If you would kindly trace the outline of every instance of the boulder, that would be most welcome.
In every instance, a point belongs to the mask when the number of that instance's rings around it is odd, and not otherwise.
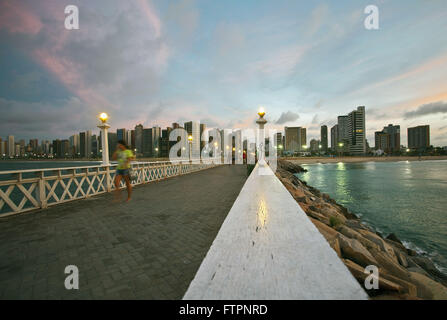
[[[408,267],[408,261],[406,255],[402,252],[398,250],[395,250],[396,255],[398,259],[398,261],[400,265],[406,268]]]
[[[379,278],[385,279],[392,282],[397,284],[400,285],[401,289],[400,293],[405,293],[412,297],[418,297],[418,291],[417,286],[413,283],[412,282],[403,280],[395,276],[389,274],[385,272],[380,273],[380,270],[379,273]]]
[[[438,270],[434,264],[429,258],[421,256],[416,256],[409,258],[410,259],[429,274],[435,278],[435,279],[440,281],[445,285],[447,285],[447,276]]]
[[[368,229],[359,221],[361,220],[349,219],[345,222],[345,225],[353,229],[360,229],[364,230]]]
[[[388,255],[397,263],[398,263],[398,259],[396,255],[392,246],[387,243],[380,237],[376,234],[368,230],[358,230],[360,234],[362,234],[364,237],[378,245],[380,249]]]
[[[329,218],[333,217],[334,218],[338,220],[341,224],[344,224],[345,223],[347,219],[333,207],[329,205],[324,205],[322,206],[317,206],[317,210],[323,214],[325,216]]]
[[[398,244],[400,243],[384,238],[385,242],[392,246],[395,250],[397,249],[401,251],[407,255],[407,248],[402,244]]]
[[[443,300],[447,300],[447,288],[441,284],[437,282],[422,274],[414,272],[410,272],[412,278],[414,282],[418,283],[418,296],[424,299]]]
[[[351,273],[357,280],[364,289],[365,278],[370,275],[364,272],[364,268],[361,266],[348,259],[343,259],[343,261],[348,269],[349,269]],[[402,293],[404,289],[397,283],[388,280],[380,276],[379,272],[379,290],[392,291]],[[365,290],[366,292],[370,294],[374,293],[375,289]]]
[[[337,238],[338,232],[332,228],[325,224],[317,220],[310,217],[309,216],[310,219],[317,228],[321,234],[325,237],[329,244],[334,250],[341,259],[341,251],[339,242]]]
[[[339,232],[318,220],[311,217],[308,218],[311,220],[311,221],[317,228],[321,234],[325,237],[328,242],[333,240],[338,237]]]
[[[349,259],[364,267],[371,265],[378,265],[377,261],[371,254],[358,240],[354,239],[350,239],[346,237],[341,234],[338,234],[337,237],[339,241],[342,257]]]
[[[299,165],[291,161],[283,160],[278,160],[277,165],[278,163],[278,168],[280,168],[287,171],[291,173],[296,173],[307,172],[307,170],[303,168]]]
[[[418,273],[431,278],[431,276],[424,270],[415,264],[417,266],[409,266],[407,269],[407,271],[412,272]]]
[[[370,249],[370,252],[377,262],[376,266],[379,267],[380,273],[385,273],[389,274],[406,281],[410,281],[410,275],[408,271],[404,268],[396,261],[387,254],[380,250],[381,251],[374,249]]]
[[[359,232],[344,225],[343,225],[336,227],[336,230],[345,236],[349,238],[358,240],[364,246],[368,249],[370,248],[374,248],[379,249],[378,245],[362,236]]]
[[[305,211],[307,215],[324,223],[327,225],[331,224],[330,223],[329,218],[328,218],[325,216],[308,208],[308,209],[309,210]]]
[[[390,233],[386,238],[386,239],[396,242],[401,245],[403,245],[399,238],[393,233]]]

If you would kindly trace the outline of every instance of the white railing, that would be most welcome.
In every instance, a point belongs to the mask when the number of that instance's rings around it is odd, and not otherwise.
[[[86,198],[116,189],[113,182],[116,174],[116,163],[108,166],[99,165],[93,166],[57,168],[6,171],[0,171],[0,217],[6,216],[37,209],[44,209],[50,206],[66,202]],[[133,186],[164,179],[214,167],[217,164],[198,162],[166,162],[140,162],[132,163],[132,167],[136,174],[136,178],[132,182]],[[122,179],[121,188],[125,186]]]

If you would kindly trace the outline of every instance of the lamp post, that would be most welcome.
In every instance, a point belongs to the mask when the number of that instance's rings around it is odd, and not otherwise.
[[[101,119],[101,124],[97,127],[101,129],[102,143],[102,161],[103,165],[109,165],[109,160],[108,139],[108,129],[111,126],[107,124],[108,116],[106,113],[101,113],[99,116],[100,121]]]
[[[343,143],[339,143],[339,153],[340,155],[338,156],[341,156],[343,152],[342,147],[343,149],[344,144]]]
[[[192,146],[193,136],[191,135],[188,136],[189,148],[189,160],[191,161]]]
[[[256,122],[259,126],[258,138],[259,158],[258,162],[263,165],[266,163],[265,158],[264,147],[265,141],[264,126],[267,122],[268,121],[264,118],[265,112],[263,107],[261,107],[258,112],[259,118]]]

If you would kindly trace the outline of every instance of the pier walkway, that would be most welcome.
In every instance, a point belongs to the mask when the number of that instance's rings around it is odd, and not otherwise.
[[[0,219],[0,299],[181,299],[189,286],[247,178],[245,165],[234,165],[217,167],[134,187],[132,202],[112,203],[113,195],[108,193],[82,200],[65,203],[42,210],[20,214]],[[76,265],[79,270],[79,290],[66,290],[63,284],[67,276],[64,272],[66,265]],[[123,201],[126,194],[123,189]]]

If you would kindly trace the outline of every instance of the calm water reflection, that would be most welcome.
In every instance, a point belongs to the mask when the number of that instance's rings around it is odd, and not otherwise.
[[[309,172],[298,175],[310,185],[328,194],[355,213],[361,216],[362,220],[384,234],[394,232],[411,247],[428,253],[439,267],[447,272],[447,161],[405,161],[397,162],[341,163],[303,165]]]

